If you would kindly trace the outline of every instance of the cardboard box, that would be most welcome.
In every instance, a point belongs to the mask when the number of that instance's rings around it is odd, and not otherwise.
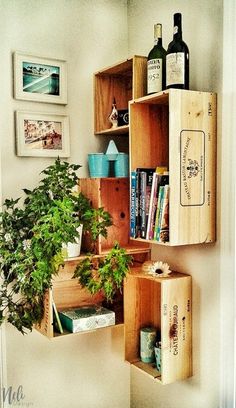
[[[110,326],[115,324],[115,313],[103,307],[95,305],[88,305],[90,306],[85,306],[74,309],[67,310],[59,312],[59,316],[61,321],[62,326],[67,330],[74,333],[79,332],[93,330],[98,328]]]

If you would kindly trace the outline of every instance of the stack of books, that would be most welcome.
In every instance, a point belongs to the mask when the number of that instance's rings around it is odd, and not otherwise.
[[[156,168],[138,168],[134,171],[131,172],[131,201],[130,206],[131,210],[130,214],[130,236],[134,238],[141,238],[149,240],[154,240],[160,242],[169,242],[169,174],[166,167],[158,167]]]

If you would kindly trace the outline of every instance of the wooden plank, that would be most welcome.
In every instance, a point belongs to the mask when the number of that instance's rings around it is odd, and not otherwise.
[[[121,61],[96,72],[95,75],[115,75],[124,73],[128,71],[129,73],[132,69],[132,63],[133,57],[131,57],[129,58]]]
[[[192,347],[191,324],[191,276],[186,276],[182,279],[164,280],[162,286],[162,322],[161,327],[162,357],[162,382],[165,384],[190,377],[192,374]]]
[[[170,116],[169,121],[170,131],[169,135],[170,139],[170,205],[169,209],[170,225],[170,245],[178,245],[213,242],[215,239],[215,187],[216,125],[216,96],[210,93],[182,91],[170,90],[169,101]]]
[[[52,299],[52,291],[51,289],[46,292],[45,296],[44,305],[44,315],[42,320],[40,324],[35,325],[35,329],[39,331],[40,333],[44,335],[50,339],[53,338],[53,318]]]
[[[105,135],[110,136],[127,135],[129,132],[129,125],[124,125],[116,128],[112,128],[99,131],[95,132],[95,135]]]
[[[147,57],[135,56],[133,58],[133,76],[132,81],[133,79],[132,86],[132,99],[140,98],[141,97],[147,94]]]
[[[167,166],[169,158],[168,153],[168,119],[169,115],[167,106],[163,105],[152,105],[137,103],[130,103],[130,169],[134,170],[139,167],[146,167]]]
[[[103,293],[99,293],[95,295],[91,295],[91,294],[86,288],[82,288],[77,279],[71,279],[63,281],[53,281],[53,298],[58,310],[61,310],[70,308],[74,308],[80,306],[93,304],[97,304],[101,303],[104,299]]]
[[[131,102],[138,103],[146,104],[163,105],[169,105],[169,90],[165,90],[158,93],[153,94],[140,97],[136,100],[135,99]]]
[[[150,376],[157,380],[161,381],[161,374],[156,368],[156,367],[155,363],[144,363],[140,360],[133,363],[134,366],[140,369],[144,372],[148,374]]]
[[[113,225],[108,228],[107,239],[101,236],[98,238],[97,251],[100,254],[113,246],[116,240],[122,246],[128,246],[129,242],[129,182],[128,178],[102,178],[100,179],[80,179],[80,185],[81,191],[88,197],[91,203],[94,208],[102,207],[109,212],[112,218]],[[87,243],[83,244],[83,249],[90,250],[90,245],[88,241]]]
[[[125,358],[129,361],[136,361],[140,357],[139,341],[140,329],[143,327],[153,326],[160,329],[161,325],[160,318],[161,286],[153,280],[147,279],[142,279],[143,276],[129,275],[125,281],[124,286],[124,310],[125,332]]]

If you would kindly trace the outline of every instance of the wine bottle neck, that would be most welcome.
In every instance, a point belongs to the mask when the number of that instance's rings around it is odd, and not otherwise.
[[[174,23],[173,38],[174,40],[179,39],[177,40],[182,40],[182,18],[180,13],[176,13],[174,16]]]
[[[182,31],[181,27],[175,26],[174,25],[173,39],[176,40],[182,40]]]
[[[162,25],[160,24],[155,24],[154,27],[154,45],[162,45]]]
[[[162,38],[155,38],[154,41],[154,45],[158,45],[162,46]]]

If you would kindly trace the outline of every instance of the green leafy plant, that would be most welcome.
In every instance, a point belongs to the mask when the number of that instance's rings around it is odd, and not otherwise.
[[[44,310],[43,303],[46,290],[51,287],[52,277],[57,274],[60,266],[64,265],[64,258],[62,252],[62,245],[74,241],[79,234],[77,228],[82,223],[85,231],[89,232],[94,241],[100,234],[106,237],[107,233],[107,227],[112,224],[110,215],[101,208],[97,209],[92,208],[88,199],[80,193],[74,193],[73,188],[77,185],[78,179],[76,172],[81,166],[64,162],[58,158],[53,164],[42,171],[43,177],[38,186],[32,190],[24,189],[26,197],[22,199],[6,199],[4,205],[4,210],[0,214],[0,263],[1,273],[0,304],[0,325],[5,319],[18,329],[23,334],[28,330],[32,330],[33,325],[41,321]]]
[[[92,255],[80,261],[76,268],[74,275],[74,278],[78,278],[82,287],[86,287],[93,295],[99,291],[103,291],[107,301],[111,302],[118,289],[121,291],[124,278],[125,278],[132,260],[132,257],[128,255],[124,249],[120,247],[118,243],[115,243],[114,246],[107,255],[101,258],[97,258]]]

